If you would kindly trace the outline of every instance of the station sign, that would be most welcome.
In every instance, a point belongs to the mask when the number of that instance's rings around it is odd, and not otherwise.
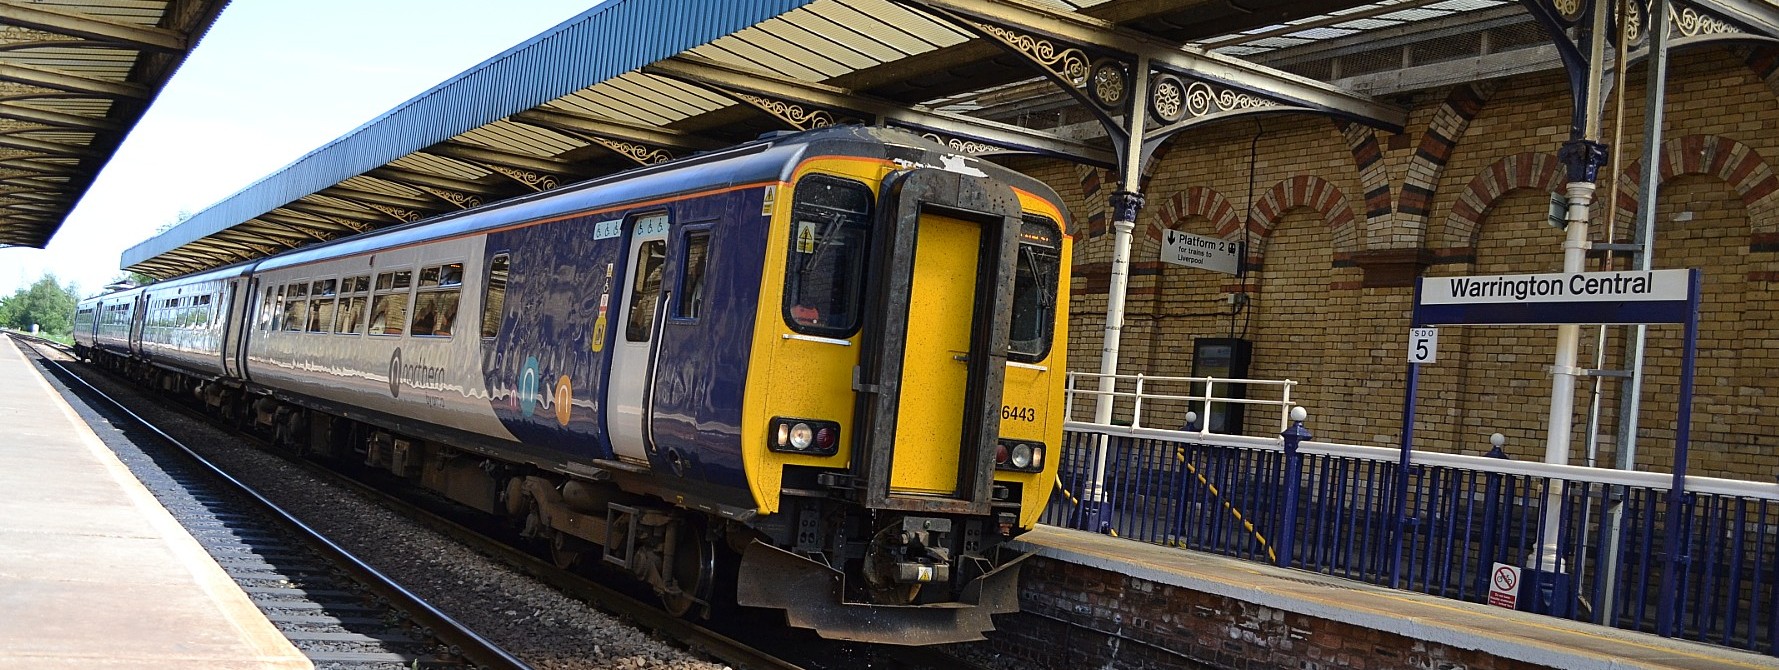
[[[1691,270],[1674,269],[1646,271],[1592,272],[1422,278],[1415,322],[1422,324],[1610,324],[1677,323],[1686,321]]]
[[[1225,240],[1182,232],[1169,229],[1164,231],[1160,251],[1162,261],[1171,264],[1208,270],[1233,275],[1238,274],[1240,265],[1240,249],[1242,245],[1239,241]]]

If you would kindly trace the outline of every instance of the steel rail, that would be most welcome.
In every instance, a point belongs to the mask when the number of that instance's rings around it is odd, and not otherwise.
[[[530,670],[531,666],[516,658],[378,571],[205,458],[182,442],[87,381],[59,361],[42,356],[44,363],[53,365],[94,395],[181,452],[239,493],[257,503],[309,545],[335,562],[349,574],[363,582],[368,589],[389,600],[392,605],[407,612],[415,621],[429,630],[431,636],[451,646],[452,651],[475,665],[491,670]],[[14,336],[47,342],[38,338],[14,334]]]

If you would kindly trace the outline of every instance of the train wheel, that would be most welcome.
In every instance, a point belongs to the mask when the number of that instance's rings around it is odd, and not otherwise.
[[[679,524],[674,532],[678,533],[671,570],[678,592],[660,591],[664,609],[674,616],[689,617],[704,613],[695,609],[701,604],[709,604],[714,579],[717,547],[705,531],[702,523],[690,519],[685,523]]]
[[[551,559],[555,566],[561,569],[567,570],[579,563],[584,553],[583,548],[579,543],[573,541],[566,533],[557,532],[552,535],[550,543],[550,549]]]

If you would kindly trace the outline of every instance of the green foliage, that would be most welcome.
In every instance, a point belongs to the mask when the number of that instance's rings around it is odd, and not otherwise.
[[[53,274],[46,274],[28,288],[20,288],[11,296],[0,299],[0,325],[28,332],[33,324],[37,324],[42,331],[51,336],[66,336],[72,331],[72,318],[78,300],[74,284],[60,285]]]

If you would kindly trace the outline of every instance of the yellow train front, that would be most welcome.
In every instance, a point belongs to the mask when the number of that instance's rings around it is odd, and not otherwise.
[[[972,640],[993,627],[988,615],[1017,610],[1016,560],[995,548],[1035,523],[1050,493],[1062,434],[1067,272],[1071,249],[1064,212],[1055,194],[1041,183],[991,164],[930,151],[913,157],[816,156],[798,164],[784,185],[768,236],[766,263],[751,350],[742,425],[744,469],[760,514],[748,524],[757,535],[743,549],[738,587],[740,604],[785,609],[790,623],[832,638],[908,644]]]

